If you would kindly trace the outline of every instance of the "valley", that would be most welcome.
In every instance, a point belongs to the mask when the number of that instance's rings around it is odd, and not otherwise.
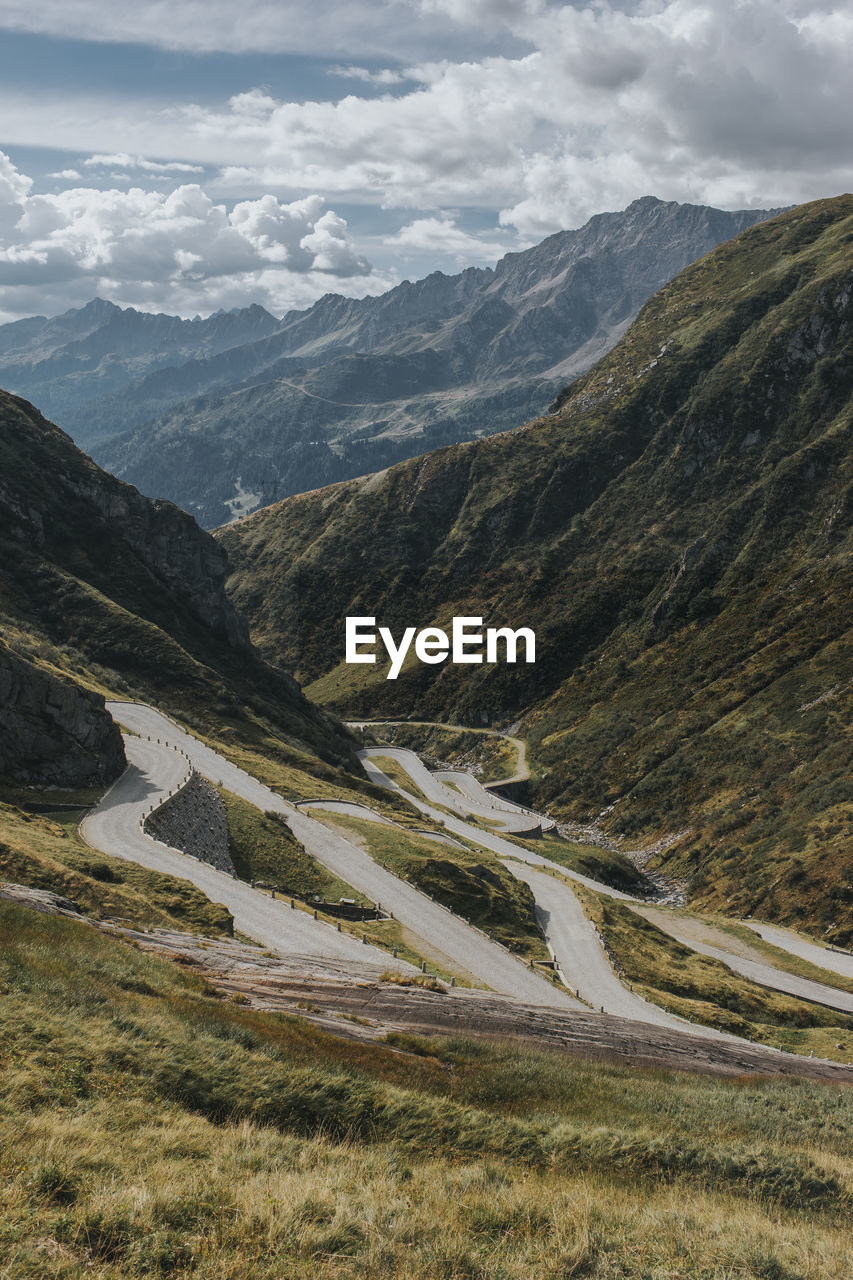
[[[802,928],[845,947],[850,942],[851,796],[849,776],[851,609],[850,197],[838,197],[756,225],[689,268],[651,300],[613,351],[566,389],[555,412],[500,436],[444,449],[372,477],[289,498],[216,533],[232,564],[229,589],[262,652],[289,663],[311,697],[349,720],[403,719],[516,728],[529,744],[528,799],[567,829],[595,833],[603,846],[648,849],[648,870],[682,885],[702,908]],[[427,667],[409,658],[392,682],[385,665],[351,666],[329,637],[343,634],[345,616],[382,615],[393,632],[421,620],[446,627],[453,616],[478,616],[537,633],[536,666]]]
[[[822,1276],[848,1269],[853,1018],[849,763],[849,196],[755,223],[667,284],[598,364],[569,384],[544,418],[282,502],[208,534],[172,502],[151,500],[96,465],[24,399],[0,394],[0,686],[5,735],[0,752],[0,923],[2,1235],[20,1275],[269,1277],[386,1276],[551,1280],[567,1275]],[[536,630],[535,662],[430,662],[437,626],[451,638],[454,618]],[[373,618],[416,643],[385,645],[394,664],[345,662],[343,618]],[[278,381],[323,404],[325,384],[291,370]],[[569,1199],[574,1204],[570,1243],[559,1243]],[[228,341],[222,316],[204,340]]]

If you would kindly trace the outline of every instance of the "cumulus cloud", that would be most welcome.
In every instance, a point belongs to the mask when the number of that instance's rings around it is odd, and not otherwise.
[[[848,67],[853,21],[849,0],[403,0],[247,0],[236,10],[230,0],[116,0],[5,0],[0,25],[106,40],[142,40],[174,47],[320,51],[353,82],[339,99],[293,102],[251,85],[228,101],[195,103],[87,95],[54,97],[40,85],[31,94],[0,88],[0,109],[7,138],[20,145],[63,147],[90,158],[79,166],[97,182],[117,167],[131,190],[35,197],[24,177],[0,168],[0,234],[7,236],[3,271],[97,276],[153,288],[157,270],[174,297],[243,288],[307,290],[323,278],[358,291],[377,278],[351,242],[341,218],[318,199],[407,211],[408,224],[387,242],[387,251],[481,261],[514,235],[529,241],[645,194],[730,207],[784,205],[853,188],[848,122],[853,116],[853,82]],[[495,232],[471,237],[447,211],[487,210],[498,222]],[[203,184],[178,188],[195,211],[178,213],[150,186],[173,185],[204,170]]]
[[[415,219],[385,241],[392,247],[421,254],[444,255],[451,256],[460,264],[491,262],[501,257],[512,248],[518,248],[517,244],[510,244],[505,241],[489,240],[471,234],[459,227],[453,218],[445,215]]]
[[[500,209],[502,222],[528,235],[576,224],[603,208],[615,208],[646,192],[679,200],[756,205],[794,202],[850,187],[853,176],[848,123],[853,114],[853,83],[847,67],[853,16],[829,0],[682,0],[652,0],[620,9],[603,0],[588,8],[505,0],[499,13],[534,50],[521,56],[425,63],[409,73],[420,82],[406,94],[366,98],[351,94],[337,102],[275,103],[267,94],[232,102],[227,111],[198,111],[189,126],[200,141],[232,129],[243,147],[243,162],[222,167],[224,182],[255,180],[270,187],[302,185],[380,202],[386,207],[480,206]],[[421,0],[422,6],[474,23],[493,0]]]
[[[317,194],[286,204],[269,194],[257,200],[239,202],[231,209],[212,200],[199,184],[185,184],[168,194],[136,187],[126,191],[73,187],[58,194],[33,194],[31,181],[0,152],[0,281],[7,309],[12,288],[18,301],[29,290],[34,302],[28,309],[41,310],[41,291],[56,293],[64,283],[88,294],[103,293],[118,300],[193,310],[228,299],[263,301],[283,310],[310,295],[311,300],[343,280],[356,281],[355,293],[388,283],[375,276],[370,264],[353,249],[345,220],[326,208]]]

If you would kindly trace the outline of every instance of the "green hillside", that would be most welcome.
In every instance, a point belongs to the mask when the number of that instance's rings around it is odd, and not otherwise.
[[[229,588],[263,652],[289,665],[313,695],[338,712],[479,724],[520,722],[531,749],[533,798],[566,820],[593,823],[628,847],[677,836],[652,862],[667,874],[689,877],[692,895],[709,906],[799,923],[844,943],[853,937],[851,599],[851,369],[849,353],[853,257],[853,196],[809,204],[748,230],[692,266],[651,300],[618,346],[561,396],[550,416],[495,438],[441,450],[371,478],[296,497],[219,533],[235,569]],[[372,615],[398,635],[406,625],[445,625],[453,615],[482,615],[490,625],[533,626],[537,635],[537,665],[483,667],[407,664],[398,681],[385,681],[386,666],[343,666],[343,619],[349,614]]]

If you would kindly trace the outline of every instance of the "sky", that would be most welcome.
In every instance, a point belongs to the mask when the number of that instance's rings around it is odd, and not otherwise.
[[[0,321],[61,312],[100,295],[122,306],[189,316],[258,303],[279,316],[331,292],[357,296],[382,292],[403,279],[481,266],[645,195],[724,208],[777,207],[853,190],[853,0],[349,0],[0,0]]]

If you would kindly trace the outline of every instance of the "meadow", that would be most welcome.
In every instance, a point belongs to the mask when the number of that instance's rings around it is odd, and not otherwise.
[[[853,1096],[849,1089],[796,1081],[734,1080],[630,1070],[504,1045],[397,1035],[369,1045],[337,1039],[294,1017],[258,1012],[217,995],[198,977],[82,924],[9,906],[0,907],[0,998],[3,1007],[0,1253],[1,1279],[154,1276],[316,1280],[392,1277],[407,1280],[552,1280],[573,1276],[697,1280],[813,1280],[850,1274]]]

